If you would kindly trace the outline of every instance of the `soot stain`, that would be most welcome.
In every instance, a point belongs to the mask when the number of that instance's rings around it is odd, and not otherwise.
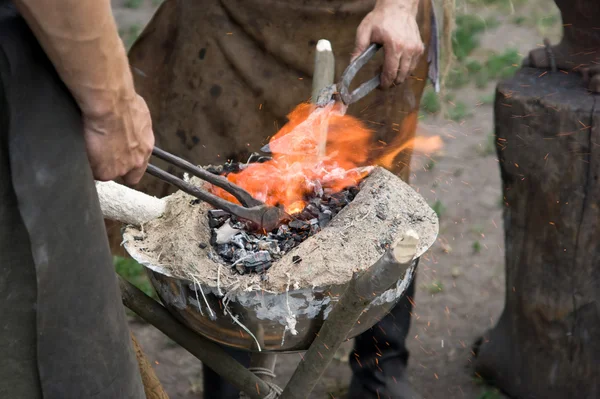
[[[204,59],[206,55],[206,48],[202,48],[201,50],[200,48],[199,54],[199,58],[200,60],[204,60]]]

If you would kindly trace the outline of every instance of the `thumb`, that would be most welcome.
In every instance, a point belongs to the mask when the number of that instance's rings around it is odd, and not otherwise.
[[[351,62],[355,60],[358,56],[364,52],[370,44],[371,40],[371,24],[361,24],[357,30],[356,37],[355,46],[354,50],[351,55]]]

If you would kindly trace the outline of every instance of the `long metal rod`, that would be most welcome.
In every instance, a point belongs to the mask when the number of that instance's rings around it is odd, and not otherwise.
[[[121,291],[123,304],[166,335],[200,360],[205,366],[209,367],[239,390],[244,392],[252,399],[261,399],[267,396],[271,389],[267,383],[245,368],[217,345],[211,341],[195,333],[176,319],[161,305],[128,282],[118,276]]]
[[[185,160],[154,146],[153,155],[161,159],[178,167],[191,174],[216,186],[221,188],[230,193],[246,207],[258,206],[263,204],[262,202],[256,199],[249,193],[242,188],[232,183],[222,176],[215,175],[201,168],[196,166]]]
[[[147,173],[156,177],[205,202],[206,202],[216,208],[224,210],[231,214],[258,224],[262,223],[261,217],[255,212],[253,212],[253,208],[246,208],[223,199],[215,195],[200,189],[182,180],[159,168],[151,164],[147,168]]]

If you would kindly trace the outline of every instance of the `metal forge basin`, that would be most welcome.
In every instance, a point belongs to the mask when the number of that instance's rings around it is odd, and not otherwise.
[[[152,222],[141,231],[130,225],[124,231],[124,246],[131,256],[146,267],[151,281],[165,307],[176,317],[194,331],[216,342],[232,347],[250,351],[291,352],[307,350],[336,301],[355,271],[363,270],[375,263],[384,252],[385,245],[392,242],[410,228],[419,234],[419,243],[415,261],[434,243],[438,232],[438,220],[435,213],[418,193],[396,176],[382,168],[376,168],[361,184],[361,192],[322,231],[309,238],[272,265],[266,273],[266,281],[254,276],[252,282],[243,287],[229,291],[224,299],[225,290],[213,281],[195,281],[177,274],[164,259],[169,257],[163,253],[155,257],[149,245],[138,239],[140,233],[152,235]],[[414,276],[414,266],[406,272],[403,280],[389,283],[390,289],[375,299],[363,313],[347,338],[353,338],[371,327],[388,313],[403,295]],[[186,215],[186,219],[197,218],[200,237],[210,235],[206,214],[207,206],[198,210],[199,215]],[[198,267],[217,267],[209,247],[198,254]],[[222,282],[226,273],[236,274],[226,266],[220,266],[220,278]],[[173,243],[174,251],[186,243]],[[299,256],[303,260],[298,264],[291,259]]]

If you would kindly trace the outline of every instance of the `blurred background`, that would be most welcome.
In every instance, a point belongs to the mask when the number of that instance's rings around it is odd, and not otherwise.
[[[417,290],[408,347],[411,352],[408,372],[411,383],[426,398],[457,398],[496,399],[504,397],[493,388],[485,386],[469,369],[474,341],[497,321],[504,303],[504,249],[502,223],[503,200],[493,129],[493,104],[497,80],[511,76],[531,49],[542,46],[544,37],[557,44],[561,36],[561,18],[553,0],[456,0],[455,31],[452,37],[454,61],[441,95],[428,86],[422,100],[418,135],[427,137],[440,136],[443,141],[441,150],[429,156],[415,155],[413,159],[411,185],[424,196],[440,218],[440,233],[437,242],[421,260],[417,277]],[[154,367],[159,378],[172,399],[201,398],[201,363],[151,326],[130,314],[130,326]],[[113,0],[112,4],[122,38],[129,48],[160,4],[162,0]],[[352,343],[346,343],[314,392],[313,398],[343,398],[350,378],[347,357]],[[131,260],[115,258],[116,271],[151,295],[153,291],[141,267]],[[278,383],[285,385],[300,358],[298,354],[278,356]]]

